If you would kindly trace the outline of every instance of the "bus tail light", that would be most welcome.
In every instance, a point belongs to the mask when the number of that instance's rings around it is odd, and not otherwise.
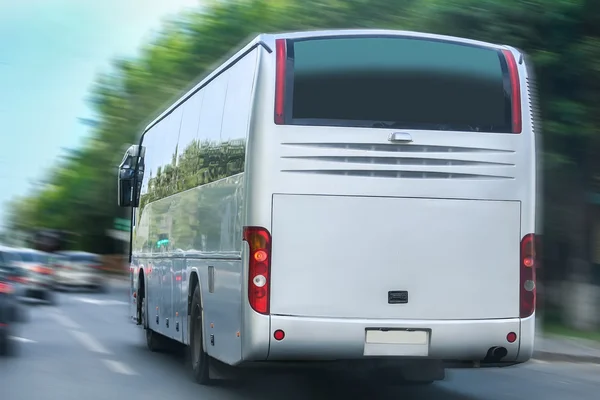
[[[248,298],[252,309],[261,314],[269,314],[270,278],[271,246],[271,236],[267,229],[260,227],[244,227],[243,234],[243,240],[247,242],[249,246],[249,265]]]
[[[283,125],[285,121],[284,114],[285,106],[285,90],[286,68],[287,57],[286,50],[286,39],[276,39],[276,81],[275,104],[275,124],[279,125]]]
[[[506,60],[508,67],[511,89],[511,111],[512,129],[512,133],[522,133],[522,123],[521,102],[519,78],[518,67],[513,53],[509,50],[502,50]]]
[[[526,318],[530,316],[534,313],[536,304],[536,262],[535,239],[535,234],[528,234],[521,240],[520,259],[520,318]]]

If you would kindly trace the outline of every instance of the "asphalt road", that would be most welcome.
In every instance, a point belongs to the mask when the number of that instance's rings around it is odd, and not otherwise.
[[[597,399],[600,391],[600,365],[531,362],[524,366],[492,370],[450,371],[446,381],[424,388],[383,387],[372,382],[351,378],[309,377],[296,374],[269,376],[252,380],[240,386],[222,385],[215,387],[203,387],[193,383],[181,355],[174,353],[151,353],[146,349],[141,330],[129,322],[126,316],[126,288],[122,285],[111,288],[108,294],[76,293],[61,294],[56,308],[36,303],[28,306],[29,320],[18,327],[14,341],[18,351],[16,357],[0,359],[0,399],[5,400],[92,400],[145,398],[149,400],[160,399],[194,400],[227,399],[332,399],[336,397],[354,399],[439,399],[443,400],[542,399]]]

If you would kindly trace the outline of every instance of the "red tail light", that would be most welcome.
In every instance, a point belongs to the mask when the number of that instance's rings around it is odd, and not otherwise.
[[[0,293],[3,294],[9,294],[13,293],[13,286],[7,283],[1,283],[0,281]]]
[[[276,81],[275,104],[275,124],[280,125],[284,124],[284,110],[286,65],[287,60],[286,53],[286,43],[285,39],[276,39]]]
[[[33,268],[32,269],[33,272],[45,275],[51,275],[53,272],[54,271],[50,268],[43,266],[37,266]]]
[[[513,54],[510,50],[502,50],[507,62],[511,86],[511,104],[512,126],[512,133],[521,133],[522,129],[521,101],[518,69],[516,61]]]
[[[522,239],[521,244],[520,269],[520,318],[526,318],[530,316],[534,313],[536,304],[536,261],[535,238],[535,234],[528,234]]]
[[[27,283],[27,279],[22,277],[16,276],[15,277],[11,277],[10,280],[14,282],[23,284]]]
[[[271,246],[271,236],[267,229],[260,227],[244,227],[243,234],[243,240],[247,242],[250,250],[249,259],[249,270],[248,293],[249,302],[252,308],[258,313],[265,314],[269,314],[270,276]]]

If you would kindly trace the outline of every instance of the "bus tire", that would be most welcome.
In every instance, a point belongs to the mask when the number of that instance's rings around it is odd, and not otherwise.
[[[153,329],[147,328],[145,330],[146,339],[146,343],[148,348],[151,352],[156,352],[160,350],[160,341],[157,333],[152,330]]]
[[[147,315],[146,314],[146,301],[144,296],[142,299],[141,310],[142,326],[144,327],[147,347],[151,352],[155,352],[159,350],[161,346],[161,342],[160,338],[158,334],[152,330],[146,322]]]
[[[192,366],[193,376],[196,382],[202,385],[209,385],[211,381],[209,374],[209,357],[203,349],[203,329],[202,310],[199,285],[197,285],[194,290],[192,298],[191,308],[190,329],[190,335],[189,356]]]

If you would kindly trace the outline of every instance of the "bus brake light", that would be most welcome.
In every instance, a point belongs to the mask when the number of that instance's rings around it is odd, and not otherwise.
[[[513,53],[509,50],[502,50],[508,66],[511,88],[511,111],[512,133],[522,133],[522,128],[521,100],[520,91],[519,76],[517,64]]]
[[[285,120],[284,118],[285,90],[286,65],[287,61],[286,52],[286,39],[276,39],[276,80],[275,103],[275,124],[279,125],[283,125]]]
[[[267,229],[260,227],[244,227],[243,234],[243,240],[248,243],[250,252],[249,263],[248,298],[252,309],[261,314],[269,314],[270,278],[271,244],[271,236]]]
[[[526,318],[532,315],[535,311],[536,299],[536,262],[535,239],[535,234],[528,234],[521,240],[520,263],[520,318]]]

